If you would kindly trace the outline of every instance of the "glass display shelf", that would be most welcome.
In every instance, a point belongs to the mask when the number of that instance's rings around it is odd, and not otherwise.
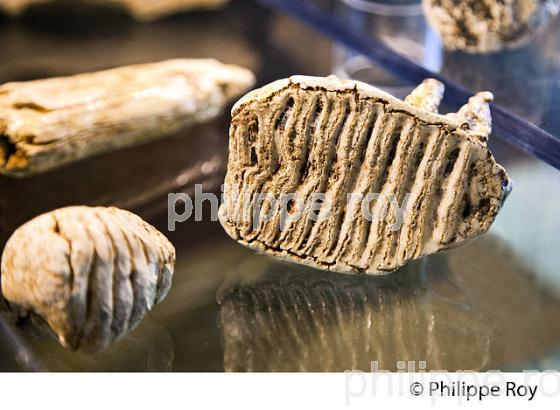
[[[371,361],[378,361],[378,369],[397,370],[403,361],[424,362],[427,370],[483,370],[560,369],[560,258],[555,240],[560,227],[560,171],[507,140],[492,137],[488,146],[516,183],[491,231],[459,248],[412,262],[394,273],[383,277],[351,276],[325,272],[286,263],[253,252],[231,241],[218,222],[210,220],[209,202],[202,222],[191,220],[178,224],[174,232],[167,231],[167,192],[192,192],[195,183],[203,183],[205,191],[219,192],[226,165],[229,116],[227,112],[220,119],[157,142],[96,157],[27,179],[0,178],[0,236],[2,243],[19,224],[47,210],[66,205],[115,205],[134,211],[161,230],[177,248],[177,258],[173,286],[167,298],[150,312],[140,326],[115,344],[95,354],[73,352],[60,347],[54,339],[25,323],[15,323],[6,307],[0,310],[0,370],[102,371],[330,371],[371,368]],[[236,1],[222,11],[189,13],[146,24],[135,23],[126,16],[108,10],[68,11],[44,7],[32,10],[21,20],[1,19],[0,82],[79,72],[125,64],[177,57],[213,57],[250,68],[256,73],[259,85],[294,74],[327,75],[333,71],[332,40],[290,15],[251,1]]]

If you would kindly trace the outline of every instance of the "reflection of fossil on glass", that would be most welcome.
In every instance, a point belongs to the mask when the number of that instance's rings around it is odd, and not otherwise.
[[[478,312],[450,277],[439,277],[426,269],[425,260],[407,265],[392,276],[375,278],[364,276],[351,277],[299,268],[276,263],[255,283],[236,285],[224,291],[220,298],[224,346],[224,366],[227,371],[340,371],[350,369],[370,370],[371,361],[377,361],[380,370],[397,370],[398,361],[415,361],[418,370],[419,361],[425,361],[428,369],[481,369],[486,367],[490,352],[490,334]],[[438,293],[438,280],[448,287],[442,296]]]
[[[226,4],[229,0],[125,0],[77,0],[86,5],[93,5],[114,7],[116,6],[123,7],[139,20],[145,21],[154,20],[171,14],[194,9],[208,9],[217,8]],[[64,6],[76,6],[76,0],[70,2],[58,0],[0,0],[0,10],[3,10],[12,15],[18,15],[22,13],[30,6],[55,3]]]
[[[221,289],[219,299],[224,348],[224,366],[227,371],[337,371],[351,369],[370,370],[370,361],[377,361],[380,370],[397,370],[397,361],[414,361],[418,371],[419,361],[426,361],[426,369],[450,370],[515,368],[516,364],[542,352],[559,348],[560,329],[552,325],[560,314],[560,304],[536,285],[532,277],[515,259],[499,239],[490,235],[452,252],[432,256],[424,260],[409,264],[393,275],[384,277],[348,276],[315,271],[307,268],[274,263],[264,270],[260,279],[234,282]]]
[[[435,80],[425,80],[403,101],[365,83],[335,78],[294,76],[271,84],[246,94],[233,108],[230,132],[230,151],[224,201],[220,208],[220,221],[229,235],[245,246],[281,258],[319,268],[338,272],[380,274],[392,271],[413,259],[459,245],[468,239],[486,232],[494,220],[510,187],[506,171],[496,163],[486,144],[491,128],[489,105],[493,95],[486,92],[478,93],[456,113],[441,115],[437,110],[443,94],[443,85]],[[293,205],[287,219],[273,200],[264,199],[260,205],[254,197],[261,193],[278,198],[291,194]],[[384,211],[384,201],[369,202],[361,200],[378,194],[402,204],[408,198],[404,212]],[[301,214],[301,209],[317,194],[324,195],[323,206],[318,209],[318,219]],[[371,217],[385,213],[385,217]]]
[[[484,53],[495,52],[505,48],[513,48],[525,45],[537,33],[543,30],[557,13],[560,4],[560,0],[516,0],[503,2],[491,0],[423,0],[423,5],[426,16],[431,25],[440,35],[446,48],[450,50],[460,50],[476,53]]]

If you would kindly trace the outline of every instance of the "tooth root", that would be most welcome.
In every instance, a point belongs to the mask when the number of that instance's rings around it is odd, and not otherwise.
[[[483,142],[486,142],[491,132],[492,124],[490,107],[489,103],[493,101],[493,93],[487,92],[480,92],[469,99],[468,103],[463,106],[458,112],[457,115],[460,121],[463,121],[463,128],[480,137]]]
[[[411,105],[429,112],[438,113],[438,109],[444,93],[444,85],[440,82],[434,79],[426,79],[419,85],[406,97],[405,102]]]

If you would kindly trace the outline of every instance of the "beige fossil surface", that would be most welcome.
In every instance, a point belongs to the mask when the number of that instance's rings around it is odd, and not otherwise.
[[[74,7],[78,3],[95,5],[118,6],[123,7],[133,16],[137,19],[143,21],[155,20],[175,13],[196,9],[211,9],[220,7],[229,2],[227,0],[145,0],[74,0],[71,2]],[[54,3],[64,4],[64,2],[55,0],[0,0],[0,9],[12,15],[18,15],[22,13],[29,7],[35,5]]]
[[[163,234],[134,214],[117,208],[75,206],[55,210],[37,217],[21,226],[9,239],[3,252],[1,265],[2,295],[19,316],[37,319],[39,323],[46,323],[62,345],[69,348],[90,351],[102,349],[138,325],[144,316],[157,303],[163,300],[170,289],[175,260],[175,249]]]
[[[221,114],[226,104],[232,99],[240,95],[252,86],[255,78],[250,71],[235,65],[227,65],[211,59],[174,59],[155,63],[128,66],[91,73],[24,82],[7,83],[0,86],[0,173],[16,176],[26,176],[53,169],[89,156],[154,140],[170,135],[188,126],[209,121]]]
[[[423,0],[423,6],[428,22],[439,34],[443,41],[445,48],[451,50],[459,50],[475,53],[489,53],[525,45],[535,34],[546,27],[551,19],[557,15],[560,7],[560,0],[516,0],[506,1],[484,0]]]
[[[230,0],[160,0],[156,1],[136,0],[95,0],[99,2],[112,3],[120,4],[125,7],[133,16],[139,20],[153,20],[179,12],[196,9],[211,9],[220,7],[226,4]]]
[[[443,94],[443,85],[435,80],[425,80],[403,102],[365,83],[331,78],[293,76],[248,93],[233,107],[224,201],[219,212],[220,221],[228,234],[238,242],[260,252],[317,268],[345,273],[385,274],[413,259],[461,244],[466,240],[486,232],[494,220],[511,186],[507,173],[495,160],[485,144],[492,129],[489,104],[493,96],[487,92],[477,93],[456,113],[441,115],[436,111]],[[311,198],[319,192],[324,197],[312,217],[304,212]],[[260,203],[254,198],[262,194]],[[281,197],[290,199],[282,204]]]

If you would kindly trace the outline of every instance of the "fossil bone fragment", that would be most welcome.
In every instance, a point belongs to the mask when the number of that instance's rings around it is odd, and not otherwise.
[[[162,0],[157,1],[135,0],[95,0],[104,2],[117,3],[125,7],[136,19],[145,21],[157,19],[175,13],[195,9],[209,9],[221,7],[226,4],[228,0]]]
[[[423,5],[426,16],[430,24],[440,35],[446,48],[450,50],[460,50],[476,53],[486,53],[495,52],[505,48],[513,48],[525,45],[535,33],[546,27],[549,22],[558,12],[560,4],[560,0],[516,0],[508,1],[482,0],[423,0]]]
[[[45,321],[63,346],[92,352],[105,347],[135,327],[152,307],[164,299],[169,290],[175,262],[175,250],[171,243],[157,230],[132,213],[116,208],[75,206],[59,209],[39,216],[18,228],[7,243],[2,256],[1,273],[3,296],[21,316],[30,315]]]
[[[23,176],[49,170],[85,157],[157,139],[170,135],[186,126],[209,121],[219,115],[229,100],[243,93],[253,84],[254,76],[250,71],[234,65],[226,65],[214,60],[199,60],[177,59],[157,63],[136,65],[74,76],[24,82],[8,83],[0,86],[0,173]]]
[[[224,201],[220,209],[220,220],[227,233],[240,243],[258,251],[318,268],[340,272],[379,274],[393,271],[412,259],[458,245],[467,239],[487,231],[495,218],[510,187],[507,173],[496,162],[485,145],[491,129],[489,103],[493,96],[487,92],[477,94],[457,113],[442,115],[435,112],[443,93],[443,86],[434,80],[425,80],[404,102],[364,83],[340,79],[296,76],[270,84],[246,95],[233,107],[230,134],[230,153],[226,178]],[[303,212],[316,194],[323,194],[323,200],[313,214]]]
[[[97,5],[120,6],[124,7],[129,13],[137,19],[143,21],[154,20],[175,13],[195,9],[209,9],[221,7],[229,1],[227,0],[158,0],[156,1],[136,0],[74,0],[70,3],[74,6],[78,3]],[[0,9],[1,9],[12,15],[18,15],[25,11],[29,6],[52,3],[65,3],[57,0],[0,0]]]

